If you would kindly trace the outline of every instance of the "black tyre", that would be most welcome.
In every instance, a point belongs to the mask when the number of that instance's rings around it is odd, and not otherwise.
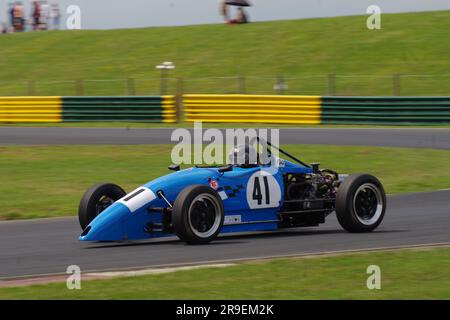
[[[126,192],[120,187],[114,184],[108,183],[103,183],[101,184],[97,184],[88,189],[84,194],[81,200],[79,205],[79,209],[78,213],[80,225],[83,230],[88,226],[90,222],[108,207],[116,201],[125,196]]]
[[[181,240],[191,244],[205,244],[210,242],[216,238],[222,228],[224,221],[224,212],[222,200],[217,192],[208,186],[202,185],[193,185],[182,190],[176,199],[173,208],[172,222],[176,234]]]
[[[339,187],[336,199],[336,212],[337,218],[341,226],[346,230],[350,232],[369,232],[377,228],[383,220],[386,209],[386,198],[384,188],[376,177],[366,174],[353,174],[346,178]]]

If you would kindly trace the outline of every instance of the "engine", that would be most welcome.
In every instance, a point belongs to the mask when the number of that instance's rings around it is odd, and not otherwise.
[[[285,224],[290,227],[295,226],[313,226],[323,222],[326,215],[330,213],[334,210],[334,205],[336,193],[336,189],[339,183],[339,178],[337,173],[331,170],[326,169],[312,174],[289,174],[284,176],[285,194],[284,209],[281,213],[281,217]]]

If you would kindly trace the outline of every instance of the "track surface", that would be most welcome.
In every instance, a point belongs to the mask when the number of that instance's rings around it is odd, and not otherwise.
[[[350,234],[342,231],[334,215],[330,216],[327,223],[317,228],[300,229],[269,234],[228,236],[206,246],[188,246],[174,239],[121,244],[82,243],[77,241],[80,229],[76,218],[66,218],[25,221],[0,222],[0,278],[64,273],[68,265],[78,264],[83,272],[103,270],[213,262],[241,259],[359,249],[439,243],[450,243],[450,190],[432,193],[426,193],[389,197],[387,216],[378,231],[368,234]],[[298,129],[282,128],[280,132],[281,144],[298,144],[362,145],[443,149],[450,150],[450,129],[363,129],[305,128]],[[172,129],[128,129],[90,128],[34,128],[0,127],[0,145],[56,145],[79,144],[169,144]]]
[[[345,145],[384,146],[401,147],[445,149],[450,150],[450,129],[384,128],[375,129],[365,128],[282,128],[280,132],[280,144],[312,144]],[[52,145],[83,144],[166,144],[171,143],[170,137],[173,129],[154,129],[86,128],[34,128],[0,127],[0,145],[41,145],[45,144]]]
[[[189,246],[179,241],[151,241],[121,244],[113,243],[84,243],[76,241],[81,231],[76,218],[65,218],[29,221],[0,222],[0,279],[29,275],[65,273],[67,265],[80,265],[82,272],[135,267],[150,267],[155,266],[225,261],[235,259],[245,259],[272,256],[326,252],[338,250],[365,249],[392,246],[400,246],[436,243],[450,243],[450,190],[431,193],[422,193],[398,196],[388,198],[388,210],[384,221],[377,231],[369,234],[350,234],[342,231],[334,215],[329,216],[327,223],[317,228],[308,228],[262,235],[226,236],[206,246]]]

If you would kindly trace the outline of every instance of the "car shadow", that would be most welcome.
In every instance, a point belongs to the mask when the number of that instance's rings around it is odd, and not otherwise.
[[[311,236],[329,235],[336,234],[351,234],[344,230],[340,229],[330,229],[326,230],[312,229],[296,229],[294,230],[290,230],[276,231],[264,233],[242,234],[234,234],[224,235],[219,238],[215,240],[215,242],[222,241],[227,241],[237,239],[244,239],[253,238],[255,239],[264,237],[265,238],[279,238],[288,237]],[[386,233],[406,232],[410,230],[378,230],[371,232],[371,234]],[[354,233],[351,235],[358,235],[358,233]],[[359,233],[360,236],[363,233]]]
[[[240,244],[248,243],[248,240],[264,238],[284,238],[289,237],[312,236],[339,234],[351,234],[341,229],[330,229],[326,230],[312,229],[292,229],[279,231],[281,230],[262,232],[253,232],[233,234],[224,234],[222,235],[212,242],[205,245],[213,246]],[[166,239],[152,239],[137,241],[109,242],[96,242],[91,245],[84,248],[85,249],[91,249],[108,248],[144,246],[165,245],[183,245],[190,246],[175,237],[169,237]],[[371,234],[395,233],[400,232],[407,232],[410,230],[377,230],[370,233]],[[355,236],[362,235],[361,233],[354,233]]]

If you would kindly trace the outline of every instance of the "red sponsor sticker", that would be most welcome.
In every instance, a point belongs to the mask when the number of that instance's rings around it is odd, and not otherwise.
[[[215,190],[217,190],[219,187],[219,185],[217,181],[215,180],[210,180],[209,183],[210,187],[214,189]]]

